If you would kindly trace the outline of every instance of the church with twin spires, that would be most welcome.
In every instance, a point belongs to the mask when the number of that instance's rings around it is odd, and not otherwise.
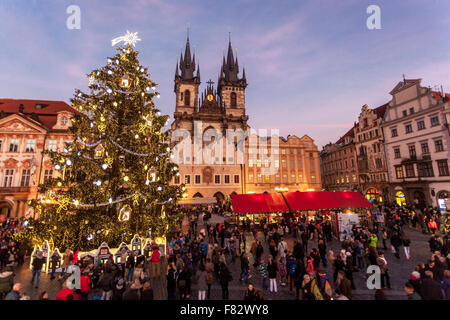
[[[222,162],[218,163],[219,157],[214,153],[215,160],[213,164],[209,164],[202,160],[198,161],[194,156],[194,130],[202,136],[208,129],[213,128],[226,137],[226,129],[235,130],[241,129],[245,132],[250,129],[246,112],[245,92],[247,85],[245,69],[240,70],[237,56],[235,57],[230,39],[228,45],[227,55],[223,57],[216,84],[212,80],[206,81],[207,87],[200,93],[200,67],[195,55],[191,55],[190,39],[188,34],[184,53],[176,64],[174,83],[174,90],[176,98],[174,120],[171,126],[172,133],[179,128],[189,133],[192,140],[192,147],[185,153],[177,155],[184,160],[178,162],[180,175],[176,176],[173,183],[177,184],[184,183],[186,187],[186,200],[196,204],[200,200],[204,203],[217,200],[221,202],[232,194],[275,192],[281,188],[285,191],[308,191],[321,189],[320,166],[317,146],[309,136],[305,135],[300,138],[291,135],[286,138],[278,137],[277,159],[274,163],[278,173],[271,175],[265,175],[261,169],[270,165],[267,161],[256,158],[254,154],[250,155],[249,138],[244,141],[244,161],[240,161],[239,155],[235,147],[233,151],[235,157],[226,159],[226,143],[223,144],[223,157]],[[211,142],[202,140],[201,148]],[[272,143],[271,137],[267,141],[268,147]],[[237,139],[233,142],[237,145]],[[264,153],[268,153],[267,148]]]
[[[197,129],[202,134],[210,128],[214,128],[226,138],[226,129],[241,129],[245,132],[248,128],[248,118],[245,107],[245,90],[247,86],[247,82],[244,69],[240,74],[238,59],[234,57],[231,40],[228,45],[227,57],[224,56],[216,85],[212,80],[207,81],[207,87],[203,92],[199,93],[200,79],[200,67],[195,55],[191,55],[190,41],[188,35],[184,54],[177,62],[175,71],[174,88],[176,99],[174,118],[171,129],[184,129],[188,131],[193,139],[195,123],[201,124],[201,128]],[[180,175],[174,180],[175,184],[184,183],[187,188],[188,198],[215,198],[222,200],[232,193],[244,193],[242,184],[243,164],[237,163],[236,153],[234,157],[234,164],[226,164],[226,153],[224,145],[222,164],[217,164],[217,157],[214,164],[196,163],[194,156],[194,147],[191,155],[183,155],[183,164],[179,164]]]

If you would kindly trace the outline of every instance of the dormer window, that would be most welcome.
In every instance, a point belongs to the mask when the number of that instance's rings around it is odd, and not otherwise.
[[[68,118],[66,117],[62,117],[61,119],[61,123],[62,125],[66,125],[68,121]]]

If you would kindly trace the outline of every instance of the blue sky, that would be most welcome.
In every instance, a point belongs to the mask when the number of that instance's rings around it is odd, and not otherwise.
[[[246,98],[249,123],[253,128],[278,128],[282,134],[310,135],[319,147],[330,141],[335,141],[348,130],[356,119],[363,104],[376,107],[390,100],[389,92],[405,74],[407,78],[422,78],[425,86],[442,85],[446,91],[450,91],[450,1],[446,0],[343,0],[277,1],[257,0],[215,1],[207,0],[124,0],[120,1],[102,0],[0,0],[0,98],[51,99],[69,101],[75,88],[86,89],[88,81],[85,75],[95,68],[105,65],[107,57],[115,53],[109,40],[124,34],[126,30],[137,32],[142,40],[137,46],[142,64],[148,66],[152,79],[158,83],[161,99],[156,102],[164,113],[172,115],[174,110],[173,78],[176,60],[186,42],[186,24],[190,23],[190,40],[200,61],[202,89],[209,78],[216,81],[230,29],[233,47],[237,49],[240,67],[245,66],[248,83]],[[381,30],[368,30],[366,26],[366,9],[371,3],[381,7]],[[73,3],[81,7],[81,30],[68,30],[66,8]]]

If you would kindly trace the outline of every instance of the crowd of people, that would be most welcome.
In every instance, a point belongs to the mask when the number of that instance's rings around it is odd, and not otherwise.
[[[338,250],[330,244],[334,241],[331,217],[325,212],[319,212],[313,217],[302,214],[286,216],[275,221],[265,217],[256,223],[247,218],[237,224],[226,222],[211,222],[213,216],[222,216],[226,210],[219,208],[201,208],[186,210],[187,220],[167,243],[167,252],[163,258],[157,244],[153,243],[141,252],[123,251],[117,259],[95,261],[88,256],[81,259],[78,251],[65,250],[59,267],[50,257],[49,276],[60,289],[55,300],[150,300],[154,298],[152,283],[153,279],[158,279],[166,283],[168,300],[183,300],[230,299],[229,284],[234,283],[242,287],[242,298],[249,301],[262,300],[277,292],[283,287],[297,299],[308,300],[351,300],[356,286],[355,277],[368,278],[367,267],[378,267],[379,280],[374,289],[374,299],[385,300],[391,287],[391,259],[401,259],[410,260],[413,254],[410,249],[414,245],[406,232],[422,232],[430,235],[428,243],[430,258],[417,266],[405,280],[403,289],[407,298],[411,300],[450,300],[450,265],[449,214],[442,220],[437,209],[378,205],[374,207],[359,226],[354,225],[351,232],[341,237]],[[12,237],[21,227],[16,219],[4,221],[1,228],[0,273],[0,293],[2,298],[8,300],[30,299],[22,284],[14,280],[14,273],[30,257],[32,249],[24,242],[15,242]],[[34,253],[31,269],[31,284],[39,291],[42,264],[45,263],[42,251]],[[221,289],[220,297],[212,294],[212,288],[218,285]],[[39,295],[40,299],[48,299],[48,293],[42,290]],[[239,269],[238,279],[233,279],[233,271]],[[167,269],[160,270],[167,263]]]

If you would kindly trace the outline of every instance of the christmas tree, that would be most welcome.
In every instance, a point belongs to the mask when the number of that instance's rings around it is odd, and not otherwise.
[[[169,131],[161,132],[168,121],[168,116],[162,116],[152,100],[160,95],[155,90],[156,84],[151,80],[147,69],[139,64],[138,53],[133,47],[138,39],[136,34],[128,34],[113,41],[113,45],[122,40],[126,45],[116,47],[118,54],[108,59],[107,65],[88,74],[90,94],[77,90],[71,104],[78,112],[72,119],[73,142],[68,144],[62,152],[44,151],[58,172],[58,177],[49,179],[39,186],[40,198],[29,202],[40,218],[29,222],[21,237],[31,239],[36,244],[40,244],[45,240],[52,240],[56,247],[85,250],[95,249],[104,241],[115,248],[123,241],[129,243],[135,233],[143,237],[165,236],[183,218],[172,209],[185,187],[168,185],[174,175],[179,175],[178,168],[171,160],[170,138]]]

